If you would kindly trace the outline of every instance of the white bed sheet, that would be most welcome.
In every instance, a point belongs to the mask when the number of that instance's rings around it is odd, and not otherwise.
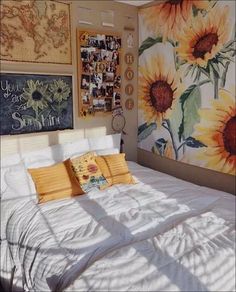
[[[0,247],[5,249],[5,267],[9,270],[10,257],[17,269],[16,275],[22,274],[25,290],[38,291],[159,291],[235,291],[235,196],[207,188],[197,186],[161,173],[142,167],[135,163],[129,161],[129,168],[140,183],[133,185],[121,185],[113,186],[104,191],[93,191],[87,194],[76,198],[50,202],[39,205],[33,201],[11,200],[2,202],[2,218],[6,225],[6,243]]]

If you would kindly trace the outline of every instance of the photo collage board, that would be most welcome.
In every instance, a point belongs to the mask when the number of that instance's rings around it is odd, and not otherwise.
[[[103,114],[107,113],[111,113],[113,109],[121,105],[121,37],[117,34],[98,32],[85,31],[77,30],[78,44],[78,70],[79,104],[79,108],[80,116],[85,116],[91,114],[95,115],[99,113]]]

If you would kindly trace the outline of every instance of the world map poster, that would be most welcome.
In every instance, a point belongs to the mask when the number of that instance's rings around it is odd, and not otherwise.
[[[235,1],[219,1],[184,0],[158,2],[153,6],[139,9],[139,76],[138,147],[142,149],[167,158],[205,168],[233,175],[236,175],[236,110],[235,87],[235,57],[236,53],[235,14]]]
[[[0,5],[1,11],[1,32],[0,37],[1,43],[0,58],[1,60],[10,61],[47,63],[68,64],[72,64],[71,49],[70,13],[70,4],[53,1],[32,0],[28,1],[19,1],[3,0]]]

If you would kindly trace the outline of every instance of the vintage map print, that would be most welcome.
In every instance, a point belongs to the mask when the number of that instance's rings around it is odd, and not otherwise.
[[[17,1],[3,0],[0,5],[1,11],[1,31],[0,38],[1,42],[0,59],[8,61],[32,62],[47,63],[71,64],[71,46],[70,23],[70,5],[54,1],[30,0]]]

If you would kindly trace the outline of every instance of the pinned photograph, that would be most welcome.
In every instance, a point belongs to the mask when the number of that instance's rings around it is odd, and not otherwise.
[[[98,86],[99,90],[100,89],[100,91],[101,96],[104,97],[106,96],[106,84],[104,83],[103,82],[100,86],[100,87],[99,89],[99,85]]]
[[[87,75],[82,74],[81,79],[81,89],[89,89],[90,77],[91,76]]]
[[[80,46],[82,47],[86,46],[84,47],[88,46],[89,35],[88,32],[83,32],[85,33],[81,34],[80,39]]]
[[[105,105],[104,110],[105,112],[109,112],[112,111],[112,99],[110,98],[105,98]]]
[[[104,77],[104,81],[107,82],[113,82],[114,80],[114,73],[112,72],[105,72],[107,73],[103,73]]]
[[[101,84],[103,81],[103,74],[101,73],[96,73],[92,75],[91,76],[91,82],[95,84]]]
[[[93,109],[97,111],[103,111],[105,106],[105,100],[103,99],[93,99]]]
[[[121,76],[120,75],[116,75],[114,81],[114,87],[117,88],[121,88]]]
[[[88,44],[91,48],[92,47],[98,48],[99,46],[99,42],[97,36],[89,36],[88,40]]]
[[[109,97],[113,97],[113,86],[111,86],[107,85],[106,88],[106,96]]]
[[[82,62],[90,62],[91,54],[97,50],[94,48],[81,48],[81,58]]]
[[[90,53],[89,60],[91,62],[101,62],[102,60],[100,50],[96,50],[98,51],[93,51]]]
[[[116,71],[116,64],[113,62],[107,62],[106,67],[106,71],[109,72],[115,73]]]
[[[119,52],[117,51],[113,51],[112,59],[115,64],[118,65],[119,65]]]
[[[111,51],[116,49],[116,45],[115,47],[116,43],[114,37],[112,36],[107,35],[106,38],[106,42],[107,50],[110,50]]]
[[[101,58],[104,62],[105,61],[107,54],[107,50],[103,49],[101,51]]]
[[[119,37],[115,37],[115,48],[116,50],[121,49],[121,38]]]
[[[82,62],[82,72],[85,73],[90,73],[90,71],[89,62]]]
[[[105,35],[98,34],[97,37],[99,44],[99,49],[104,50],[106,50],[107,49]]]
[[[114,92],[113,95],[113,103],[115,107],[121,105],[121,97],[120,93],[116,92]]]
[[[90,95],[94,98],[98,98],[99,94],[99,90],[98,85],[94,84],[95,83],[90,83],[89,89]]]
[[[82,102],[85,106],[86,105],[90,104],[89,93],[88,91],[82,91]]]

